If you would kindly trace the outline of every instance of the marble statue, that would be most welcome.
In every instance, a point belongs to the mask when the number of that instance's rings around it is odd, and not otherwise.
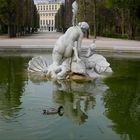
[[[82,56],[81,54],[82,50],[82,46],[83,32],[84,32],[89,29],[89,26],[87,22],[79,22],[77,26],[75,20],[77,12],[77,8],[78,6],[76,2],[75,1],[72,5],[73,9],[72,8],[73,16],[73,26],[67,29],[67,31],[63,35],[59,37],[54,46],[52,54],[52,61],[53,61],[51,65],[48,65],[47,59],[46,58],[41,56],[32,58],[29,62],[28,65],[28,71],[29,71],[31,75],[36,75],[33,73],[37,73],[37,77],[41,77],[45,76],[50,78],[53,79],[65,79],[72,78],[74,74],[75,75],[81,75],[81,78],[85,76],[85,79],[89,79],[94,78],[107,76],[108,74],[112,73],[112,70],[109,63],[107,62],[106,58],[101,55],[95,53],[94,51],[96,47],[95,40],[86,50],[86,54]]]
[[[78,5],[76,1],[75,0],[72,4],[72,11],[73,15],[72,20],[72,25],[75,26],[77,22],[76,19],[77,21],[76,17],[78,9]]]
[[[77,26],[73,26],[68,29],[65,33],[65,34],[59,37],[53,49],[52,56],[53,63],[52,64],[48,66],[47,61],[46,59],[42,57],[38,57],[32,58],[32,59],[29,63],[28,71],[31,72],[40,72],[45,74],[45,75],[50,77],[54,79],[65,79],[67,75],[67,73],[73,70],[73,72],[81,74],[85,74],[86,72],[84,67],[84,63],[79,56],[81,46],[83,37],[83,31],[88,29],[89,27],[89,25],[85,22],[80,22]]]
[[[92,78],[103,77],[107,75],[108,73],[112,73],[112,68],[111,70],[110,65],[107,61],[106,58],[101,55],[97,54],[95,54],[94,50],[96,46],[94,42],[88,47],[87,52],[84,57],[80,55],[82,48],[81,46],[83,37],[83,31],[88,29],[89,25],[85,22],[80,22],[77,26],[73,26],[69,28],[68,29],[63,35],[59,37],[54,46],[52,54],[52,61],[53,61],[51,65],[48,65],[47,59],[46,58],[41,56],[32,58],[33,59],[29,61],[28,71],[31,73],[35,73],[33,72],[40,73],[41,77],[42,75],[47,76],[53,79],[66,79],[68,78],[70,73],[79,74]]]

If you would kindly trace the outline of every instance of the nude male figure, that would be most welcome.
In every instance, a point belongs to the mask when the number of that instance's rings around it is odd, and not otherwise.
[[[65,33],[65,34],[58,38],[58,39],[54,47],[52,55],[53,62],[49,67],[49,68],[43,71],[47,72],[47,75],[52,75],[50,76],[54,78],[56,77],[60,79],[66,75],[67,71],[71,70],[70,69],[70,61],[74,56],[74,60],[78,62],[81,61],[81,60],[78,53],[80,49],[83,37],[83,33],[82,30],[86,30],[90,27],[89,26],[86,22],[82,22],[77,25],[79,26],[73,26],[69,28],[68,29]]]
[[[68,29],[65,33],[65,34],[60,37],[57,41],[53,50],[52,56],[53,60],[53,62],[56,66],[61,65],[63,61],[67,58],[71,58],[74,55],[76,59],[76,61],[80,61],[80,59],[78,53],[79,51],[78,50],[80,49],[83,37],[83,34],[82,30],[87,30],[89,27],[87,23],[86,22],[82,22],[77,26],[73,26],[69,28]]]

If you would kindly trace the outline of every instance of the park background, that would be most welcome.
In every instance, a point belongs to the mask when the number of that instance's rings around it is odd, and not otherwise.
[[[140,9],[140,5],[139,0],[77,0],[78,6],[77,22],[78,21],[84,21],[88,22],[90,26],[89,33],[90,35],[94,35],[94,37],[99,36],[118,38],[132,39],[136,40],[140,40],[140,12],[139,14]],[[17,37],[22,36],[26,34],[30,34],[34,32],[36,32],[39,27],[39,15],[37,9],[35,5],[40,0],[34,0],[36,1],[30,0],[0,0],[0,34],[8,34],[10,38],[11,37]],[[66,0],[62,2],[62,4],[55,17],[56,27],[57,31],[61,32],[65,32],[68,27],[72,26],[71,20],[72,22],[72,4],[74,0]],[[40,1],[44,2],[43,0]]]

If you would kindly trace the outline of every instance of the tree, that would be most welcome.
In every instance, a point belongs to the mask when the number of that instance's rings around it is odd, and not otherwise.
[[[65,30],[71,26],[72,26],[72,3],[76,0],[65,0],[65,20],[64,18],[65,22],[64,20],[65,24],[65,29],[63,30]]]
[[[136,30],[138,26],[139,24],[140,26],[140,22],[136,13],[140,6],[140,4],[138,0],[128,0],[130,1],[124,0],[117,0],[119,1],[113,0],[106,0],[106,4],[107,3],[109,7],[113,7],[114,10],[116,10],[116,13],[118,17],[120,24],[121,28],[121,32],[122,36],[126,33],[128,34],[128,38],[130,39],[134,39],[135,37]]]
[[[93,0],[93,6],[94,4],[93,13],[94,26],[94,39],[96,39],[96,0]]]
[[[0,6],[1,4],[0,9],[2,10],[0,10],[1,12],[0,13],[2,22],[6,24],[8,27],[8,31],[9,37],[11,37],[15,36],[14,32],[15,34],[15,26],[16,12],[16,0],[15,1],[7,0],[3,1],[5,0],[0,0]]]
[[[78,6],[78,11],[77,16],[78,22],[84,21],[88,22],[88,23],[90,27],[90,34],[94,35],[94,39],[98,34],[98,36],[115,37],[119,37],[131,39],[140,39],[140,34],[139,36],[140,28],[140,15],[139,11],[140,9],[140,5],[139,0],[97,0],[77,0]],[[72,9],[71,5],[74,0],[66,0],[65,3],[64,12],[59,12],[59,16],[57,16],[57,27],[61,25],[61,21],[58,17],[64,17],[62,21],[64,21],[64,24],[65,30],[71,26],[72,18]]]
[[[35,20],[37,25],[38,23],[37,19],[38,20],[39,20],[38,15],[36,8],[36,7],[33,0],[0,0],[0,25],[5,24],[7,27],[9,37],[16,37],[17,34],[21,35],[23,31],[24,32],[25,28],[30,33],[31,28],[33,28],[39,26],[34,24]]]
[[[65,24],[64,20],[65,18],[65,12],[64,5],[62,4],[59,9],[55,16],[55,29],[56,27],[57,31],[61,31],[64,32]]]

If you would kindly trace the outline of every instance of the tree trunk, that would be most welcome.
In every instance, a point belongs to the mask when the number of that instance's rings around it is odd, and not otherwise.
[[[93,12],[94,25],[94,39],[96,39],[96,0],[93,0],[94,5]]]
[[[132,39],[132,27],[130,14],[130,10],[128,8],[128,39]]]
[[[84,11],[83,15],[84,13],[84,21],[86,21],[86,2],[87,1],[83,0],[83,5]]]
[[[123,37],[125,33],[125,28],[124,24],[125,22],[124,9],[121,9],[121,32]]]
[[[8,27],[8,35],[10,38],[15,37],[16,37],[16,26],[14,25],[9,24]]]

